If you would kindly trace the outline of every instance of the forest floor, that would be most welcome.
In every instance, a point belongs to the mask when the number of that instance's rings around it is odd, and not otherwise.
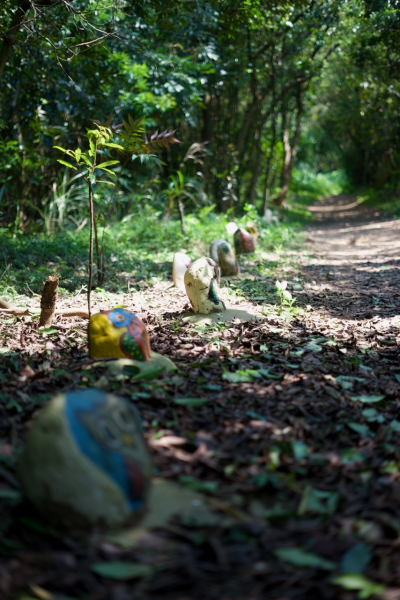
[[[328,197],[310,208],[315,217],[303,246],[284,255],[280,249],[240,260],[246,279],[224,282],[222,291],[228,305],[255,309],[265,317],[257,322],[194,326],[181,320],[188,299],[165,279],[150,287],[146,281],[135,281],[135,294],[94,294],[96,308],[109,308],[118,303],[134,310],[147,324],[153,349],[172,358],[179,370],[150,382],[138,380],[87,359],[86,323],[78,318],[60,318],[46,333],[39,333],[33,317],[0,316],[0,598],[55,600],[234,600],[328,600],[379,597],[388,600],[400,599],[400,358],[400,222],[359,205],[355,196]],[[35,413],[53,393],[92,385],[115,392],[135,402],[140,412],[156,470],[153,485],[161,491],[146,527],[90,540],[89,544],[48,526],[21,500],[14,459]],[[296,303],[280,308],[274,281],[286,280]],[[84,296],[77,295],[72,302],[84,304]]]

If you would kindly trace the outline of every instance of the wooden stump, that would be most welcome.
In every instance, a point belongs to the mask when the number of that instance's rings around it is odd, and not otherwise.
[[[41,310],[39,326],[42,327],[48,327],[51,325],[56,308],[56,304],[58,295],[59,277],[55,276],[48,276],[44,285],[41,301]]]

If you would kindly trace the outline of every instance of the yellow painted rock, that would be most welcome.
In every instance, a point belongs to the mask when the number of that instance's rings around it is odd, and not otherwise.
[[[106,358],[113,357],[130,358],[138,360],[145,361],[149,359],[151,350],[148,334],[144,324],[135,314],[120,308],[116,308],[108,311],[102,311],[94,315],[90,318],[88,330],[89,348],[89,353],[91,358]]]

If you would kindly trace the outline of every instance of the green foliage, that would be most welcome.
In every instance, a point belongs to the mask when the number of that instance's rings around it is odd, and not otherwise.
[[[114,292],[127,291],[126,280],[118,275],[121,271],[130,273],[139,280],[144,280],[151,285],[158,279],[170,278],[173,256],[177,249],[186,249],[193,260],[207,253],[210,242],[215,239],[226,237],[226,225],[231,219],[227,216],[216,213],[215,208],[206,206],[197,213],[187,215],[187,236],[183,236],[179,221],[171,218],[164,220],[162,212],[154,210],[151,205],[144,202],[121,223],[106,224],[104,235],[106,279],[103,289]],[[83,286],[87,289],[88,277],[87,273],[88,263],[87,249],[89,237],[87,229],[76,231],[69,230],[52,237],[42,232],[26,236],[21,233],[14,236],[7,228],[0,228],[0,257],[5,267],[0,273],[0,297],[12,301],[18,294],[30,294],[28,287],[36,294],[41,294],[44,279],[50,274],[58,274],[60,278],[61,293],[73,294]],[[274,244],[285,239],[285,249],[289,250],[301,244],[301,235],[293,228],[283,224],[262,231],[263,236],[256,252],[273,249]],[[238,221],[239,226],[246,224],[244,219]]]

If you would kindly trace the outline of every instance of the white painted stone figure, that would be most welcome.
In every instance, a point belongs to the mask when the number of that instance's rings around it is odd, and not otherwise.
[[[179,289],[185,291],[184,276],[187,269],[191,264],[191,260],[189,256],[181,252],[175,253],[173,261],[172,274],[174,285]]]
[[[222,300],[218,298],[220,275],[220,270],[217,264],[213,259],[203,257],[194,262],[187,270],[184,277],[186,291],[195,313],[203,314],[207,314],[224,311],[226,307]]]

